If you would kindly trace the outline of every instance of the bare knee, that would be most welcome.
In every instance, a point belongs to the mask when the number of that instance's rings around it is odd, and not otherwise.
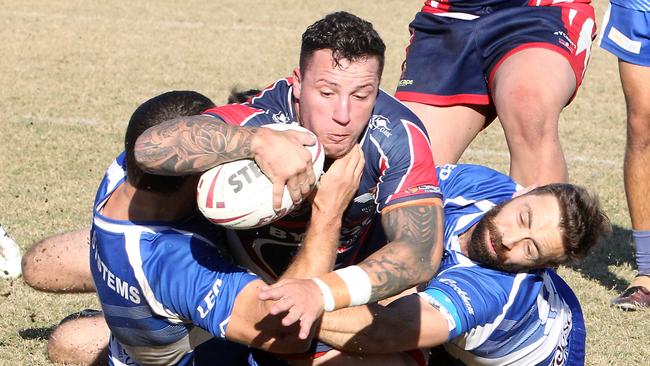
[[[628,118],[628,132],[627,137],[628,149],[637,150],[644,152],[650,150],[650,106],[645,110],[630,111]]]
[[[537,150],[546,148],[550,145],[559,145],[559,138],[558,127],[559,111],[553,108],[546,107],[537,101],[536,103],[534,95],[526,94],[521,97],[513,100],[510,104],[507,111],[499,115],[511,149],[514,147],[525,147],[530,150]]]
[[[109,331],[101,315],[88,318],[82,318],[65,321],[55,328],[48,341],[47,350],[50,361],[56,363],[62,363],[78,365],[106,365],[108,360],[108,345]]]
[[[48,283],[48,270],[45,262],[44,254],[47,250],[49,237],[40,241],[33,245],[24,255],[21,263],[23,275],[23,279],[26,284],[35,289],[43,291],[47,291]]]
[[[32,246],[23,257],[22,266],[24,281],[31,287],[37,290],[52,292],[85,292],[94,290],[89,265],[88,229],[84,229],[51,236],[43,239]]]

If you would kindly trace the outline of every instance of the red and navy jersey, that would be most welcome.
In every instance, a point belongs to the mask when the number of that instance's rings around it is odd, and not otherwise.
[[[422,9],[423,12],[434,13],[445,16],[448,16],[456,18],[469,20],[476,16],[486,15],[499,10],[507,8],[529,6],[547,6],[570,3],[578,3],[589,4],[592,0],[498,0],[426,0]]]
[[[359,142],[364,154],[366,163],[358,191],[344,215],[337,265],[342,266],[356,263],[366,257],[368,244],[376,245],[385,243],[368,243],[370,228],[379,212],[410,204],[415,200],[422,200],[423,204],[430,204],[441,197],[435,172],[435,167],[426,130],[418,118],[407,108],[393,97],[380,89],[368,126],[361,136]],[[230,236],[235,255],[244,247],[246,257],[237,256],[241,263],[262,274],[267,274],[271,278],[279,276],[286,268],[302,240],[310,217],[310,204],[304,204],[280,220],[261,228],[231,232]],[[277,81],[247,103],[226,105],[208,110],[204,113],[232,124],[247,126],[259,126],[272,123],[299,123],[294,107],[293,81],[290,77]]]

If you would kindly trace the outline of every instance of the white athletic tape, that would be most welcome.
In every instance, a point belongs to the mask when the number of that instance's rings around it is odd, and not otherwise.
[[[366,272],[360,266],[350,266],[334,271],[345,283],[348,289],[350,300],[350,306],[355,306],[367,304],[371,297],[372,285]]]
[[[311,278],[318,286],[320,288],[324,303],[324,310],[329,312],[335,310],[335,302],[333,294],[331,290],[327,284],[318,278]]]

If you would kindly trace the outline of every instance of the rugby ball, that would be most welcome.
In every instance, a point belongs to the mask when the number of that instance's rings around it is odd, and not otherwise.
[[[242,159],[219,165],[203,173],[197,187],[197,202],[199,209],[206,218],[216,224],[233,229],[249,229],[265,225],[282,217],[291,211],[294,207],[286,185],[284,191],[281,209],[277,212],[273,209],[272,200],[272,184],[270,180],[260,169],[253,159]],[[323,173],[324,151],[322,145],[318,142],[314,145],[305,147],[311,152],[314,172],[316,179]],[[276,130],[294,130],[312,133],[299,125],[277,123],[262,126]]]

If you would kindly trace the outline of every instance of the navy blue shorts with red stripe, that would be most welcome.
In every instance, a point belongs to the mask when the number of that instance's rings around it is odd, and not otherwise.
[[[457,19],[454,15],[419,12],[410,25],[411,37],[403,67],[402,76],[395,95],[400,100],[442,106],[463,104],[476,105],[490,105],[490,82],[500,64],[510,55],[528,48],[544,48],[559,53],[568,60],[576,76],[576,90],[581,81],[590,55],[591,45],[596,30],[593,9],[589,4],[564,3],[556,6],[527,6],[502,9],[474,19]]]

